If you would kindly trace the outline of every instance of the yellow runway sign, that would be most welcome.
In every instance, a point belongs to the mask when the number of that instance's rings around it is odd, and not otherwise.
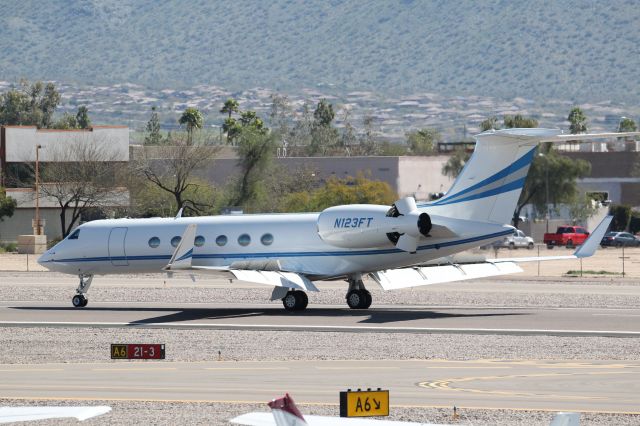
[[[389,390],[378,390],[374,391],[370,390],[364,391],[352,391],[340,392],[340,417],[358,417],[381,416],[389,416]]]

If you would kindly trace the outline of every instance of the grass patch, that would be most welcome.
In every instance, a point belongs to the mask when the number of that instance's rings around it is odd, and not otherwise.
[[[617,276],[618,275],[622,275],[622,273],[602,270],[597,271],[593,270],[583,270],[581,275],[596,275],[600,276],[607,275]],[[575,277],[580,276],[581,272],[578,270],[568,270],[564,275],[564,276],[568,276]]]

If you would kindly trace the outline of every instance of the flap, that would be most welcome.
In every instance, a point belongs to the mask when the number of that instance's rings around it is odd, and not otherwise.
[[[370,273],[369,276],[381,286],[384,290],[388,290],[444,283],[522,272],[521,268],[513,262],[507,262],[495,263],[486,262],[482,263],[455,265],[433,266],[428,266],[387,270]]]

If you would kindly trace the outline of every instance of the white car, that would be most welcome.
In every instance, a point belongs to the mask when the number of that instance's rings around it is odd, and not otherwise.
[[[488,246],[483,247],[486,248],[507,248],[512,249],[521,248],[534,249],[534,240],[530,237],[525,235],[521,230],[515,229],[512,234],[507,236],[501,240],[495,242]]]

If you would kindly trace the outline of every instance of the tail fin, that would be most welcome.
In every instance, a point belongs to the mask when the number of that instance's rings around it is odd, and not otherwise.
[[[430,214],[440,215],[454,218],[504,224],[510,222],[539,142],[559,135],[562,131],[555,129],[527,128],[523,129],[517,128],[485,132],[475,136],[476,146],[473,154],[447,194],[437,201],[419,206],[427,207]]]

